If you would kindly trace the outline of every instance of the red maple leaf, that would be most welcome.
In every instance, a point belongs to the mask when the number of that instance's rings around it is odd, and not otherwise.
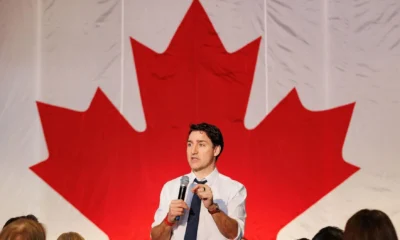
[[[200,3],[195,0],[183,20],[167,50],[163,54],[158,54],[135,40],[131,41],[135,60],[141,96],[147,125],[145,132],[136,132],[107,98],[101,90],[97,91],[87,111],[79,112],[42,103],[37,103],[49,153],[48,159],[30,168],[39,176],[109,236],[111,240],[149,239],[150,227],[159,199],[160,190],[165,182],[189,172],[185,149],[189,123],[205,121],[215,124],[221,128],[227,145],[217,165],[221,172],[243,183],[248,189],[246,236],[250,239],[274,239],[280,229],[342,182],[358,169],[343,160],[341,152],[354,104],[348,105],[325,111],[313,112],[306,110],[301,104],[296,91],[292,90],[284,100],[253,130],[244,128],[244,120],[255,68],[260,39],[256,40],[234,53],[227,53]]]

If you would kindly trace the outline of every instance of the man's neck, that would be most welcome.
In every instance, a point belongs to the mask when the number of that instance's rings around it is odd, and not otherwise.
[[[215,168],[215,164],[213,164],[211,165],[206,168],[199,171],[193,171],[197,179],[199,180],[203,179],[213,172]]]

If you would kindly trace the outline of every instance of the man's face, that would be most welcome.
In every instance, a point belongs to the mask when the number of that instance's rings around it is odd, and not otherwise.
[[[208,167],[214,163],[216,157],[219,153],[219,146],[214,148],[212,143],[205,132],[199,131],[192,131],[188,137],[187,148],[187,156],[189,164],[192,170],[196,172],[204,169]]]

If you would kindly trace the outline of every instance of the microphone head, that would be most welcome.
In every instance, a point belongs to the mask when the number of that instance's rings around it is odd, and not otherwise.
[[[181,180],[180,181],[181,186],[187,186],[189,183],[189,177],[187,176],[182,176]]]

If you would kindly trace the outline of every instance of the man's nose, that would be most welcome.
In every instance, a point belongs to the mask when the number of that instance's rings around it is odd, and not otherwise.
[[[197,154],[198,150],[198,148],[196,144],[192,146],[191,151],[192,155],[195,154]]]

